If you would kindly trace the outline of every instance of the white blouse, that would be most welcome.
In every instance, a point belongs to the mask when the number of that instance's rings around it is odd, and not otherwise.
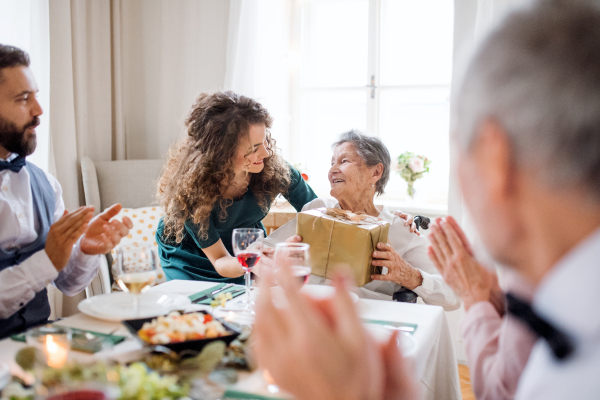
[[[402,257],[408,263],[415,268],[419,269],[423,279],[422,284],[413,290],[426,304],[442,306],[447,312],[458,309],[461,303],[460,299],[444,281],[441,275],[427,255],[428,243],[426,238],[412,233],[408,227],[404,225],[404,220],[392,214],[385,206],[377,205],[376,208],[380,211],[379,218],[390,223],[388,240],[392,246]],[[392,300],[392,295],[402,287],[398,283],[386,281],[373,281],[360,288],[353,289],[360,297],[383,300]],[[296,234],[296,217],[265,238],[265,245],[274,247],[276,243],[282,242]],[[340,208],[339,203],[333,199],[318,198],[304,205],[302,211],[324,207],[333,208]],[[308,283],[313,284],[327,284],[328,280],[312,275]]]

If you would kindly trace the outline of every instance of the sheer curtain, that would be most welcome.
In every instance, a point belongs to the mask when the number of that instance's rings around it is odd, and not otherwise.
[[[476,46],[511,9],[530,0],[479,0],[475,2],[471,0],[455,0],[454,47],[453,64],[452,91],[456,90],[457,86],[471,54]],[[456,174],[457,154],[451,143],[450,152],[450,178],[448,208],[448,213],[454,217],[464,229],[470,240],[474,243],[476,248],[480,248],[478,239],[462,198]],[[461,318],[465,312],[462,306],[459,310],[447,313],[448,320],[451,328],[458,361],[466,363],[466,357],[461,337],[458,331],[458,326]]]
[[[28,52],[31,59],[31,67],[39,87],[38,100],[44,111],[46,118],[41,118],[40,125],[37,129],[37,150],[27,159],[44,170],[49,171],[49,121],[48,117],[50,109],[49,99],[50,91],[49,72],[50,68],[49,45],[48,0],[0,0],[0,43],[18,47]]]
[[[38,100],[44,112],[37,130],[37,147],[35,152],[27,159],[46,171],[52,171],[49,158],[50,152],[49,124],[50,104],[50,65],[49,42],[49,9],[48,0],[0,0],[0,43],[18,47],[28,52],[31,60],[30,66],[32,70],[39,88]],[[52,312],[50,318],[53,319],[62,316],[63,298],[62,293],[53,286],[48,285],[48,294]]]
[[[274,119],[274,123],[271,132],[278,145],[283,151],[283,156],[289,159],[290,105],[290,85],[294,64],[294,57],[290,50],[290,37],[292,26],[292,0],[230,0],[230,11],[227,46],[225,88],[258,100],[267,108]]]

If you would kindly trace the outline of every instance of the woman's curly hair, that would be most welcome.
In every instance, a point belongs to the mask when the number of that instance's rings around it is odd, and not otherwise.
[[[184,236],[184,224],[190,218],[199,228],[198,236],[202,239],[208,238],[209,217],[216,203],[220,205],[219,219],[225,220],[227,216],[227,207],[232,204],[233,199],[221,196],[234,179],[234,162],[241,139],[248,137],[250,126],[256,124],[265,124],[267,131],[265,147],[270,155],[264,159],[264,168],[260,173],[252,174],[248,189],[252,191],[256,198],[260,207],[266,212],[278,194],[287,192],[290,182],[290,170],[282,157],[278,154],[274,139],[270,135],[269,129],[272,124],[272,119],[267,110],[257,101],[230,91],[199,94],[185,122],[187,136],[170,147],[168,158],[158,184],[158,197],[165,211],[163,236],[180,244]]]

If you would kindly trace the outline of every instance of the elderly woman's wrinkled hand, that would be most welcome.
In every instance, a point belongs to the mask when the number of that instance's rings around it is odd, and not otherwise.
[[[380,242],[377,246],[377,251],[373,252],[373,256],[372,265],[378,267],[385,267],[389,270],[387,274],[375,274],[370,277],[374,280],[392,281],[409,289],[412,290],[421,285],[423,279],[419,270],[413,267],[403,259],[401,255],[389,244]]]
[[[501,298],[497,293],[501,293],[495,273],[487,269],[476,261],[466,237],[456,222],[452,217],[448,217],[446,221],[438,218],[432,227],[430,236],[431,244],[428,254],[448,284],[463,301],[467,310],[474,304],[480,301],[490,301],[500,313],[502,309]]]
[[[400,353],[395,334],[384,346],[376,343],[363,327],[347,288],[346,278],[335,277],[336,294],[332,299],[314,300],[300,293],[290,271],[285,272],[277,277],[285,291],[289,306],[281,310],[274,306],[270,288],[271,276],[263,280],[257,306],[257,316],[253,331],[254,346],[259,365],[268,371],[278,385],[300,400],[416,399],[416,389]]]

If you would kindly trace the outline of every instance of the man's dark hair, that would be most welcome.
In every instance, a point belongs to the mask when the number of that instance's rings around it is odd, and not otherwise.
[[[30,63],[30,59],[28,53],[18,48],[13,46],[0,44],[0,84],[2,81],[2,69],[20,66],[28,67]]]

